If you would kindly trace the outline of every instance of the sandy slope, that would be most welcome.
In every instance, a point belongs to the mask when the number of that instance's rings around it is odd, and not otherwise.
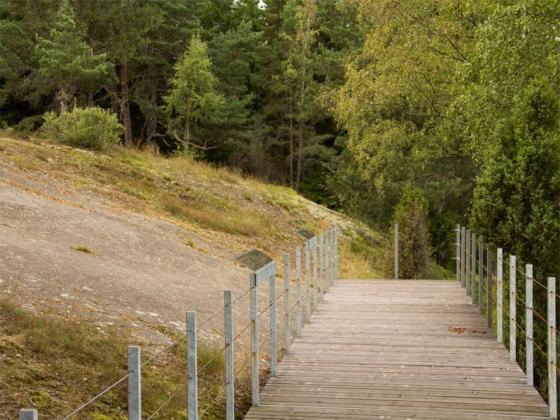
[[[131,327],[129,332],[151,340],[158,338],[156,324],[182,330],[186,310],[199,310],[199,319],[203,320],[221,308],[224,289],[231,288],[237,296],[247,290],[249,272],[232,262],[233,254],[211,242],[212,253],[201,252],[185,244],[186,239],[201,244],[204,239],[194,238],[192,234],[171,223],[146,216],[126,212],[86,192],[69,191],[55,179],[23,172],[7,165],[0,165],[0,296],[7,295],[38,312],[54,310],[75,318],[95,320],[101,327],[109,323]],[[240,326],[246,322],[248,313],[247,299],[241,299],[236,306],[236,321]],[[206,335],[217,337],[213,330],[221,331],[222,316],[217,316],[204,327]],[[72,248],[87,247],[92,253],[81,252]]]

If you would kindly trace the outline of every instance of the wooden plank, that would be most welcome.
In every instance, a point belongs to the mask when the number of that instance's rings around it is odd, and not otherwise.
[[[403,281],[385,280],[357,281],[336,281],[303,329],[301,338],[296,339],[280,364],[278,377],[270,379],[261,393],[261,406],[251,408],[246,419],[363,419],[380,418],[403,419],[545,419],[549,409],[535,389],[526,384],[526,378],[520,367],[510,360],[508,352],[487,327],[487,322],[456,282],[420,280]]]

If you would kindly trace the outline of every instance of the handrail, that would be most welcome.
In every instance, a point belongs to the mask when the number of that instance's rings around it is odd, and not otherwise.
[[[225,416],[227,420],[234,420],[234,377],[247,367],[247,362],[252,362],[252,396],[253,404],[259,404],[259,349],[268,343],[271,375],[276,375],[277,352],[279,345],[276,337],[278,324],[284,324],[285,334],[290,338],[284,345],[284,352],[288,352],[293,336],[298,337],[301,333],[302,322],[309,321],[311,313],[336,278],[338,266],[338,244],[336,227],[332,227],[305,241],[305,265],[301,262],[302,254],[300,246],[295,251],[296,260],[294,276],[296,297],[293,304],[289,304],[292,291],[289,275],[292,271],[289,255],[284,271],[288,276],[288,283],[284,282],[284,290],[277,295],[276,290],[277,263],[273,260],[251,273],[249,288],[233,300],[231,291],[224,291],[224,306],[211,314],[203,321],[197,325],[195,312],[187,312],[187,325],[185,337],[175,340],[150,356],[145,361],[140,361],[140,347],[129,347],[129,366],[127,374],[108,386],[67,415],[61,420],[68,420],[85,409],[115,387],[129,379],[129,419],[141,420],[141,368],[160,357],[186,339],[187,343],[187,368],[186,372],[187,410],[190,419],[198,419],[198,375],[206,370],[211,363],[225,353],[226,365],[224,374],[226,399]],[[217,318],[220,314],[224,314],[224,344],[201,368],[197,368],[197,336],[196,331]],[[233,346],[247,330],[251,330],[251,357],[241,364],[241,369],[234,370],[234,359]],[[250,320],[234,335],[233,330],[233,305],[248,295],[251,308]],[[269,311],[270,328],[269,326],[270,340],[259,342],[258,320]],[[269,301],[265,307],[258,311],[257,288],[267,280],[269,281]],[[169,395],[146,419],[151,419],[163,410],[185,387],[181,387]],[[295,310],[297,317],[285,316],[278,322],[276,318],[277,304],[280,300],[289,303],[283,308],[288,314]],[[36,415],[36,410],[21,409],[19,419],[36,418],[27,416],[32,412]],[[296,321],[295,334],[293,331],[291,319]],[[305,295],[306,303],[303,302],[302,295]]]
[[[486,311],[489,320],[488,327],[493,329],[492,312],[496,311],[496,322],[495,329],[498,342],[503,342],[503,319],[509,320],[509,348],[511,361],[517,361],[517,330],[523,331],[525,338],[525,362],[527,378],[527,384],[533,386],[533,376],[534,364],[533,347],[547,358],[548,381],[548,401],[550,417],[556,418],[558,409],[556,385],[559,368],[556,361],[556,345],[557,333],[555,304],[560,295],[556,291],[556,279],[552,277],[547,278],[547,286],[533,277],[533,265],[525,264],[525,271],[518,266],[516,256],[504,252],[502,248],[492,246],[476,239],[476,233],[463,226],[457,225],[455,246],[456,250],[456,277],[459,284],[466,289],[466,293],[471,296],[473,304],[478,302],[482,312]],[[544,351],[533,337],[533,316],[546,324],[548,350]],[[533,305],[533,284],[547,291],[546,317]],[[525,301],[519,297],[517,291],[518,280],[525,278]],[[517,308],[519,304],[524,310],[525,328],[518,321]],[[510,281],[504,280],[504,259],[509,256],[508,272]],[[486,292],[486,300],[480,292],[483,288]],[[479,286],[478,293],[474,287],[476,282]],[[497,295],[495,301],[493,297],[494,290]],[[492,254],[496,256],[494,261]],[[507,290],[507,296],[503,295]]]

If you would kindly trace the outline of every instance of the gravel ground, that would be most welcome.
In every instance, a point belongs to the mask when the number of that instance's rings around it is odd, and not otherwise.
[[[53,312],[79,320],[93,320],[101,329],[108,325],[116,325],[145,343],[164,344],[167,338],[160,333],[161,326],[184,331],[185,310],[198,310],[199,324],[223,306],[223,289],[232,289],[237,297],[248,289],[249,272],[232,261],[234,256],[228,250],[166,221],[124,211],[111,203],[86,192],[71,191],[58,181],[48,177],[19,170],[0,163],[0,296],[9,298],[38,313]],[[198,332],[202,338],[213,342],[221,336],[223,317],[218,314]],[[240,327],[248,322],[248,296],[235,304],[235,324]],[[266,290],[261,290],[260,299],[264,302]]]

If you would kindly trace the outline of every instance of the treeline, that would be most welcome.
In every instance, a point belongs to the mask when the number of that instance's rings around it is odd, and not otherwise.
[[[319,200],[328,198],[322,186],[326,165],[340,150],[335,141],[340,132],[333,119],[318,100],[322,93],[344,81],[343,64],[346,56],[360,44],[353,9],[339,8],[335,0],[288,0],[95,0],[5,0],[0,3],[0,122],[26,129],[38,129],[45,111],[63,112],[74,107],[99,106],[117,114],[124,127],[123,142],[129,146],[156,145],[163,153],[187,153],[273,181],[291,185]]]
[[[534,264],[540,277],[559,274],[560,264],[560,118],[559,107],[560,73],[560,3],[556,0],[480,0],[473,2],[454,0],[347,0],[357,11],[357,25],[364,39],[362,46],[351,54],[345,68],[345,84],[333,91],[331,109],[340,125],[347,130],[348,140],[329,185],[341,204],[359,214],[366,214],[373,220],[391,220],[396,203],[405,199],[396,215],[404,224],[403,205],[414,214],[423,208],[431,237],[432,253],[449,262],[454,223],[468,224],[484,236],[486,241],[504,247],[523,261]],[[415,245],[417,256],[422,257],[422,246]],[[422,229],[416,216],[409,219]]]
[[[122,142],[130,146],[154,145],[164,153],[186,153],[276,182],[290,185],[317,201],[335,207],[385,229],[393,220],[413,225],[402,230],[411,232],[410,253],[426,271],[430,255],[440,262],[449,262],[454,223],[470,224],[490,242],[500,245],[535,265],[541,277],[559,272],[560,192],[560,59],[560,4],[555,0],[304,0],[3,0],[0,4],[0,124],[30,130],[39,129],[48,110],[57,114],[93,105],[115,113],[124,127]],[[48,115],[50,129],[58,127],[52,113]]]

